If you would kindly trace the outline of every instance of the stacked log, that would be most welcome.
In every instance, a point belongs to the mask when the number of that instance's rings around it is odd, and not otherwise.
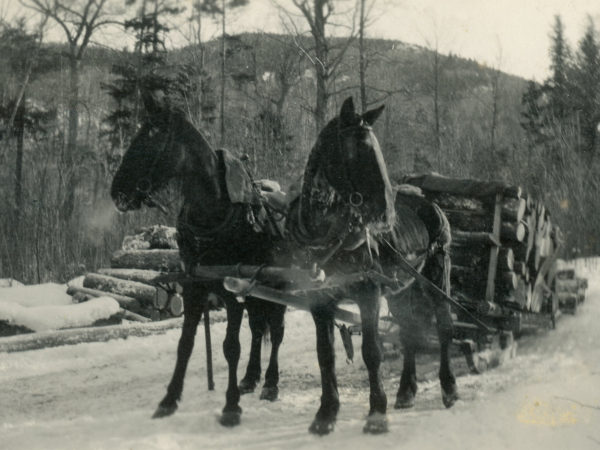
[[[462,301],[469,301],[489,309],[489,305],[495,303],[522,311],[539,312],[549,304],[550,288],[555,273],[552,269],[560,235],[543,203],[534,199],[517,186],[512,186],[499,182],[488,182],[470,179],[453,179],[436,174],[405,176],[400,182],[418,187],[427,199],[438,204],[447,216],[452,228],[452,270],[451,274],[453,294]]]
[[[181,265],[175,236],[175,229],[158,225],[137,230],[136,234],[124,238],[122,248],[114,253],[111,259],[111,268],[103,268],[94,273],[86,273],[81,286],[70,286],[68,292],[80,300],[107,295],[115,298],[122,308],[146,318],[157,320],[180,316],[183,312],[182,287],[176,283],[161,283],[157,281],[167,273],[181,272]]]

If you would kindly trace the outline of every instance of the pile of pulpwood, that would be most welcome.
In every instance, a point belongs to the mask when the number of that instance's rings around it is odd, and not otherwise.
[[[183,312],[182,286],[174,282],[162,283],[156,280],[166,273],[181,272],[181,266],[174,228],[158,225],[137,230],[135,235],[126,236],[121,249],[112,255],[110,268],[103,268],[93,273],[86,273],[82,285],[70,285],[67,292],[81,301],[91,297],[109,296],[114,298],[123,309],[132,313],[131,318],[158,320],[180,316]]]
[[[557,263],[555,281],[555,289],[559,304],[562,310],[575,314],[579,305],[585,301],[585,296],[588,285],[587,279],[582,277],[578,277],[575,268],[560,259]]]
[[[543,203],[530,196],[519,187],[497,182],[450,178],[435,174],[405,176],[400,182],[419,187],[426,198],[437,203],[448,217],[452,230],[452,295],[462,302],[474,304],[482,312],[496,308],[500,305],[522,311],[538,313],[552,307],[553,298],[551,289],[556,274],[555,261],[561,240],[560,231],[553,223],[549,212]]]

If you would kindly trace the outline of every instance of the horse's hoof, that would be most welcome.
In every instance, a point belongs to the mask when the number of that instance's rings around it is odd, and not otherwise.
[[[172,415],[177,409],[177,405],[175,402],[174,404],[166,405],[159,405],[152,417],[154,419],[166,417]]]
[[[334,430],[335,423],[335,419],[329,420],[319,419],[315,419],[309,428],[309,432],[316,435],[323,436],[328,434]]]
[[[222,426],[229,427],[233,427],[239,425],[241,421],[241,417],[242,411],[240,407],[238,409],[230,411],[223,411],[219,421]]]
[[[242,379],[238,387],[239,390],[241,395],[252,393],[254,392],[257,384],[256,382],[247,380],[248,379]]]
[[[274,386],[270,387],[264,386],[261,393],[260,398],[262,400],[272,401],[271,402],[278,400],[278,393],[279,391],[277,386]]]
[[[405,409],[412,408],[415,403],[415,394],[412,390],[408,389],[398,393],[394,407],[396,409]]]
[[[459,398],[457,390],[456,384],[453,384],[447,389],[442,388],[442,397],[443,403],[446,408],[451,408]]]
[[[384,433],[389,432],[387,415],[380,413],[374,413],[368,416],[367,421],[363,429],[363,433],[376,434],[380,434]]]

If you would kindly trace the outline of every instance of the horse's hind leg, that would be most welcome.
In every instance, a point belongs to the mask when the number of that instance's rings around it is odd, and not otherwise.
[[[456,382],[450,364],[450,356],[449,352],[453,336],[453,325],[449,305],[439,301],[434,301],[438,335],[440,344],[440,367],[439,376],[442,392],[442,399],[447,409],[454,405],[458,397]]]
[[[226,403],[220,418],[220,423],[225,426],[234,426],[240,423],[242,410],[239,405],[240,393],[237,382],[237,371],[240,355],[240,350],[239,333],[244,310],[243,305],[239,304],[235,298],[227,293],[225,300],[227,311],[227,321],[226,336],[223,345],[224,356],[228,364],[228,387],[226,393]]]
[[[399,334],[403,353],[403,368],[398,391],[396,395],[395,409],[410,408],[414,406],[417,391],[416,370],[416,352],[422,335],[421,330],[426,320],[423,319],[420,309],[415,308],[414,301],[422,301],[419,287],[415,283],[410,288],[398,295],[388,298],[388,303],[390,310],[400,326],[400,330]]]
[[[381,378],[380,367],[382,360],[381,348],[378,344],[378,328],[380,297],[380,292],[379,288],[367,287],[357,295],[359,308],[360,308],[362,325],[362,356],[369,373],[370,395],[370,407],[367,421],[363,429],[364,432],[376,434],[388,431],[387,408],[387,399],[383,388],[383,384]]]
[[[410,408],[414,406],[416,393],[417,393],[416,370],[416,350],[417,344],[414,337],[402,333],[401,339],[403,348],[403,370],[401,376],[400,385],[396,397],[394,408],[399,409]]]
[[[260,398],[264,400],[275,401],[278,397],[278,383],[279,379],[278,356],[278,352],[284,336],[284,315],[286,310],[286,306],[270,303],[263,306],[266,315],[270,330],[271,340],[271,353],[268,367],[265,376],[265,383],[262,390]]]
[[[339,408],[339,398],[335,368],[334,337],[334,309],[330,306],[320,306],[315,308],[311,311],[316,328],[316,336],[318,363],[320,368],[322,389],[321,404],[319,409],[309,429],[312,434],[324,435],[333,431]]]
[[[453,337],[453,322],[449,304],[437,298],[433,298],[432,301],[436,318],[438,335],[440,346],[440,368],[439,375],[442,392],[442,399],[447,409],[454,405],[458,397],[456,382],[450,364],[450,348]],[[442,289],[449,295],[450,293],[450,258],[447,252],[440,252],[435,255],[430,266],[429,274],[431,279]]]
[[[175,369],[165,395],[154,414],[152,418],[159,418],[171,415],[176,411],[182,393],[185,375],[188,363],[193,349],[197,327],[202,315],[204,305],[206,301],[205,292],[189,284],[184,287],[183,295],[184,307],[184,318],[181,335],[178,345]]]
[[[266,330],[267,324],[266,318],[258,300],[248,299],[246,303],[246,308],[248,312],[249,324],[251,332],[251,346],[248,364],[245,375],[240,382],[239,386],[240,394],[253,393],[260,379],[261,373],[261,351],[262,341]]]

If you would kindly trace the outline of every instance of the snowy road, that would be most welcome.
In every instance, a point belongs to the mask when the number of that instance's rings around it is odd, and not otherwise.
[[[0,355],[0,449],[178,449],[223,448],[288,449],[306,448],[525,449],[600,448],[600,268],[582,269],[590,284],[586,302],[575,316],[562,316],[556,330],[525,337],[519,343],[518,357],[480,376],[465,375],[457,378],[461,400],[450,410],[443,409],[436,375],[437,366],[422,357],[419,390],[415,409],[411,411],[390,410],[390,432],[382,436],[365,436],[361,432],[368,403],[367,374],[361,359],[359,337],[354,337],[357,354],[353,365],[345,364],[342,343],[337,339],[337,364],[342,404],[335,433],[321,438],[309,435],[307,429],[317,408],[320,393],[313,324],[307,312],[294,311],[286,315],[286,334],[281,353],[280,400],[272,404],[259,401],[257,393],[242,397],[243,416],[241,426],[232,430],[222,428],[215,420],[223,405],[226,382],[225,364],[219,344],[215,344],[215,392],[206,390],[204,342],[202,329],[189,369],[182,403],[174,417],[158,420],[149,419],[165,390],[173,367],[179,330],[171,330],[162,335],[61,347]],[[385,361],[384,366],[386,392],[392,406],[399,379],[399,361]],[[249,336],[247,323],[242,332],[243,358],[239,369],[245,367]],[[224,335],[224,323],[213,326],[213,342],[221,343]]]

